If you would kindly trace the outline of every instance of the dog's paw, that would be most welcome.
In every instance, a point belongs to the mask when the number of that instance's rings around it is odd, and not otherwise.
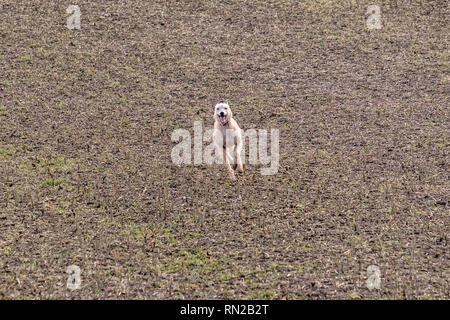
[[[238,165],[237,167],[237,171],[241,173],[245,172],[244,171],[244,169],[242,165]]]
[[[229,178],[231,182],[233,182],[237,181],[237,179],[235,175],[233,174],[234,175],[230,175]]]

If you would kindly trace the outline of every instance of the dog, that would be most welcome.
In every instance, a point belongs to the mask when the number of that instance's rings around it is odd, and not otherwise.
[[[244,170],[241,157],[242,147],[242,135],[240,127],[234,118],[233,118],[231,109],[226,100],[221,100],[215,105],[214,114],[214,132],[213,139],[216,149],[216,155],[222,155],[222,161],[225,163],[228,170],[229,177],[231,181],[236,181],[235,170],[242,173]],[[231,166],[233,163],[233,169]]]

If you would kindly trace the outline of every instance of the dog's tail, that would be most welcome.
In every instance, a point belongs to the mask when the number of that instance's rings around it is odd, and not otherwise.
[[[225,99],[220,99],[219,103],[224,103],[228,104],[227,100]]]

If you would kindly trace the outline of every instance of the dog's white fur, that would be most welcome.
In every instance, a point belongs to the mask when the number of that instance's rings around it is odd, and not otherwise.
[[[232,116],[231,108],[225,100],[221,100],[215,107],[214,116],[214,133],[213,137],[216,148],[216,154],[223,154],[223,163],[225,163],[228,170],[230,180],[235,181],[236,177],[234,171],[236,169],[240,172],[244,171],[241,157],[242,147],[242,137],[241,130],[238,124]],[[231,166],[232,163],[234,166],[234,170]]]

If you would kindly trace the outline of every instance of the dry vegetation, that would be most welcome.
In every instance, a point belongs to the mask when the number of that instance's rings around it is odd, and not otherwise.
[[[448,299],[450,271],[448,243],[450,194],[449,157],[450,146],[448,18],[448,1],[242,0],[76,1],[82,11],[81,32],[66,29],[68,1],[4,1],[0,1],[0,299],[120,298],[301,299]],[[260,176],[258,166],[250,166],[236,184],[223,183],[224,169],[216,166],[175,166],[171,161],[171,134],[175,128],[191,128],[196,119],[210,125],[213,105],[222,96],[228,99],[242,128],[278,128],[280,132],[280,169],[276,176]],[[368,4],[381,4],[383,29],[368,31],[364,15]],[[82,289],[71,292],[66,287],[66,267],[73,264],[81,267]],[[382,272],[381,290],[366,289],[366,268],[374,263]]]

